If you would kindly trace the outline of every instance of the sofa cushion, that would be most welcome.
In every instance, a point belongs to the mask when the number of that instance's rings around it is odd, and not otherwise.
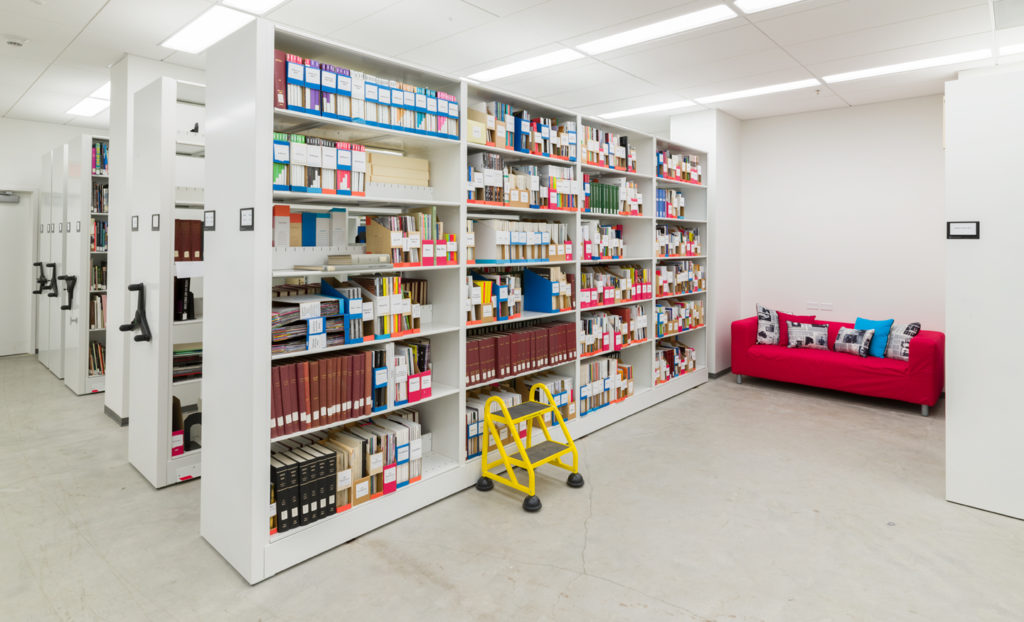
[[[777,370],[785,370],[785,378],[776,378],[782,380],[801,382],[818,386],[833,387],[842,390],[850,390],[843,387],[843,380],[850,377],[902,378],[908,374],[909,362],[883,358],[844,356],[832,351],[778,346],[751,346],[746,354],[749,360],[760,365],[768,365]]]
[[[828,328],[827,324],[818,324],[794,322],[791,321],[787,323],[788,336],[787,347],[792,348],[805,348],[823,350],[828,350]]]
[[[766,345],[777,345],[780,343],[779,336],[779,319],[776,311],[766,308],[759,304],[756,304],[757,324],[756,343]]]
[[[857,355],[865,358],[869,352],[870,344],[874,334],[874,329],[861,330],[846,328],[844,327],[839,329],[838,335],[833,342],[835,351],[837,352]]]
[[[813,315],[794,315],[778,311],[777,314],[779,322],[779,345],[788,345],[788,331],[787,322],[814,323],[817,318]]]
[[[908,324],[894,325],[891,330],[889,340],[884,353],[886,358],[896,359],[904,361],[909,361],[910,340],[920,332],[922,325],[918,322],[913,322]]]
[[[871,356],[880,358],[884,357],[890,330],[894,321],[893,319],[879,321],[866,319],[858,317],[855,322],[854,327],[859,330],[874,329],[875,333],[869,351]]]

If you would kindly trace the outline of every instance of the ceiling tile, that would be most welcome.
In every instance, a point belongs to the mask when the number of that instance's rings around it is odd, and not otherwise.
[[[828,87],[851,104],[856,105],[927,95],[943,93],[946,81],[955,79],[957,72],[967,69],[990,66],[992,61],[977,61],[946,67],[934,68],[912,72],[833,84]]]
[[[275,21],[310,33],[322,35],[337,31],[352,23],[360,20],[400,2],[401,0],[293,0],[268,13],[267,17]]]
[[[820,94],[816,94],[815,89],[803,89],[805,90],[782,93],[718,103],[714,107],[740,119],[748,119],[843,107],[848,105],[840,98],[831,94],[826,89],[821,89]]]
[[[107,0],[47,0],[41,4],[27,0],[4,0],[4,10],[29,18],[75,27],[79,29],[91,18],[105,6]],[[4,26],[4,33],[10,32],[5,21],[0,21]]]
[[[498,17],[502,17],[532,8],[536,7],[550,0],[462,0],[465,2]]]
[[[924,59],[989,48],[991,44],[991,33],[983,33],[944,41],[906,46],[906,47],[818,63],[808,63],[806,67],[816,75],[822,76]]]

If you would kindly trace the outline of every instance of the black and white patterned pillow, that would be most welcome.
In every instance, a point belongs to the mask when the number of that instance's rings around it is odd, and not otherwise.
[[[841,327],[834,343],[834,351],[858,355],[862,357],[867,357],[869,352],[871,342],[874,335],[874,329],[859,330],[845,327]]]
[[[757,304],[756,307],[758,320],[757,325],[757,334],[756,343],[764,345],[779,345],[779,319],[776,311],[769,309]]]
[[[787,321],[788,341],[787,347],[792,348],[804,348],[824,350],[828,350],[828,324],[821,324],[803,323]]]
[[[921,324],[917,322],[907,324],[893,325],[890,331],[889,336],[884,355],[887,358],[896,359],[904,361],[909,361],[909,348],[911,339],[919,333],[921,329]]]

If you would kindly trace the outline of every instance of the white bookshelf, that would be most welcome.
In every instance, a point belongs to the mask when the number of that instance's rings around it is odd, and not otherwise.
[[[65,273],[66,169],[67,155],[67,145],[62,145],[43,154],[40,187],[37,263],[33,266],[36,283],[35,291],[37,296],[36,313],[36,347],[38,360],[58,378],[64,378],[64,343],[65,331],[64,312],[60,309],[64,293],[63,283],[56,278]]]
[[[193,407],[202,412],[202,378],[174,380],[172,360],[175,344],[203,342],[202,296],[203,292],[203,261],[175,261],[175,220],[202,220],[204,176],[205,131],[204,87],[163,77],[136,91],[134,105],[132,198],[129,217],[131,239],[129,283],[145,285],[145,311],[152,339],[136,342],[139,330],[130,331],[129,348],[131,370],[126,409],[132,413],[129,428],[129,459],[133,466],[156,488],[200,477],[202,450],[183,445],[183,435],[173,435],[172,398],[177,397],[183,408]],[[197,319],[174,321],[174,278],[189,278],[196,298]],[[128,292],[133,314],[138,301],[137,292]],[[200,133],[190,131],[198,122]]]
[[[207,197],[216,219],[216,230],[206,232],[203,402],[216,415],[204,424],[201,535],[251,584],[472,485],[480,475],[479,459],[466,459],[465,391],[465,338],[478,326],[465,327],[463,307],[467,271],[482,266],[467,266],[462,221],[476,213],[520,215],[570,224],[575,244],[574,261],[556,264],[579,277],[582,266],[638,262],[652,270],[662,260],[655,259],[655,149],[660,139],[567,111],[359,51],[258,19],[208,50]],[[272,243],[272,205],[288,202],[300,210],[343,206],[355,213],[373,213],[377,210],[435,205],[447,231],[459,233],[459,264],[453,269],[404,268],[402,275],[428,279],[433,322],[421,331],[431,339],[435,398],[411,406],[420,410],[423,431],[432,435],[432,451],[425,455],[422,481],[312,524],[272,536],[269,529],[270,447],[270,437],[271,363],[270,335],[271,287],[287,278],[304,277],[314,283],[321,274],[293,270],[293,265],[322,261],[332,248],[273,248]],[[274,48],[333,64],[458,95],[461,118],[460,140],[445,140],[275,109],[272,104]],[[367,189],[367,197],[325,197],[272,191],[271,142],[274,131],[320,136],[394,150],[431,160],[432,199],[397,195],[390,189]],[[475,205],[466,201],[466,154],[478,151],[492,151],[533,163],[573,167],[577,180],[591,173],[626,176],[639,184],[643,197],[642,216],[635,217]],[[628,135],[637,149],[638,171],[628,174],[545,157],[467,144],[466,105],[492,98],[529,109],[533,114],[571,120]],[[650,317],[650,338],[623,351],[622,358],[635,366],[635,395],[568,422],[573,435],[581,437],[707,381],[705,333],[700,329],[680,335],[697,351],[697,371],[656,385],[654,381],[654,299],[641,302]],[[626,227],[629,260],[580,261],[579,227],[582,220],[600,220]],[[584,308],[544,315],[527,312],[518,321],[542,319],[579,320]],[[250,232],[239,229],[240,209],[253,207],[255,227]],[[580,378],[579,359],[551,367]],[[687,215],[704,221],[707,212],[688,206]],[[698,195],[693,204],[704,206],[706,201]]]

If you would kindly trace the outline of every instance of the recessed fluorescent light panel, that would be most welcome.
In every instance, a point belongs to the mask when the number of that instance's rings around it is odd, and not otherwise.
[[[737,17],[736,13],[726,5],[717,5],[709,8],[679,16],[598,39],[576,46],[576,48],[588,54],[598,54],[656,39],[680,33]]]
[[[472,80],[489,81],[564,63],[580,59],[585,56],[571,49],[562,49],[557,51],[529,58],[472,74],[468,78]]]
[[[930,58],[854,71],[824,76],[823,80],[827,83],[835,83],[917,70],[986,59],[991,57],[992,53],[991,49],[983,49],[970,52]]]
[[[94,97],[87,97],[66,112],[67,114],[84,117],[92,117],[96,115],[109,107],[110,103],[108,100],[99,99]]]
[[[222,0],[224,5],[255,14],[260,15],[272,9],[281,4],[285,0]]]
[[[747,14],[750,14],[791,4],[798,2],[803,0],[735,0],[734,4],[742,11]]]
[[[644,114],[687,107],[694,106],[695,102],[688,100],[680,100],[676,101],[612,112],[598,115],[600,118],[611,119]]]
[[[219,5],[211,8],[162,43],[163,47],[193,54],[199,54],[218,41],[234,32],[254,19],[252,15],[233,10]]]
[[[108,81],[103,85],[90,94],[90,97],[98,99],[106,100],[110,100],[110,82]]]
[[[790,91],[820,85],[818,79],[809,79],[732,92],[712,96],[695,98],[698,103],[703,104],[709,104],[724,101],[746,98],[768,94]]]

